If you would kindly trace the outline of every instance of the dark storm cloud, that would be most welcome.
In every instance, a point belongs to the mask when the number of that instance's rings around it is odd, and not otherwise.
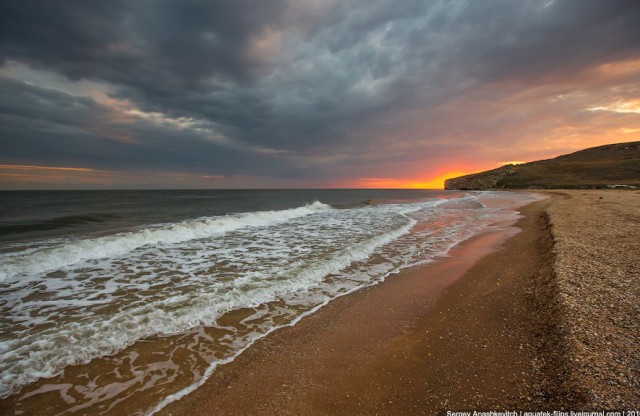
[[[159,112],[173,118],[191,118],[212,128],[231,143],[209,143],[200,129],[176,129],[136,122],[129,126],[111,125],[103,116],[109,110],[91,100],[31,93],[14,103],[8,92],[2,96],[2,116],[22,140],[13,140],[7,159],[38,155],[74,159],[79,147],[85,157],[149,166],[220,170],[273,175],[317,175],[325,171],[348,170],[387,158],[401,160],[436,157],[448,147],[465,147],[465,140],[474,141],[472,132],[457,132],[459,124],[443,126],[441,107],[488,85],[512,82],[516,88],[570,80],[579,71],[601,64],[640,56],[640,3],[634,0],[479,1],[369,0],[331,1],[168,0],[108,1],[3,1],[0,16],[0,62],[12,61],[59,73],[73,80],[85,79],[110,85],[112,97],[129,100],[144,112]],[[42,123],[55,123],[53,138],[43,138]],[[133,144],[108,138],[120,135],[135,136]],[[433,126],[419,131],[411,127],[423,119]],[[432,149],[418,154],[410,149],[428,147]],[[88,119],[95,126],[87,136]],[[508,95],[514,91],[495,90]],[[58,100],[64,101],[58,112]]]
[[[480,75],[489,79],[517,77],[543,77],[572,70],[580,70],[587,66],[637,55],[640,48],[637,41],[640,35],[640,3],[630,0],[617,0],[610,2],[591,0],[587,1],[555,1],[545,8],[534,10],[523,8],[519,13],[502,14],[498,11],[495,15],[500,15],[500,24],[485,25],[481,22],[490,21],[491,17],[486,15],[476,21],[473,30],[480,34],[468,49],[477,51],[474,57]],[[490,32],[489,42],[484,42],[483,33]],[[479,9],[480,3],[474,2],[475,10]]]
[[[125,57],[112,50],[112,45],[117,45],[121,40],[126,17],[125,2],[116,0],[107,2],[97,1],[78,1],[52,2],[32,0],[16,1],[7,0],[1,2],[0,25],[0,36],[2,40],[0,47],[0,56],[2,60],[12,59],[27,62],[36,66],[57,70],[72,78],[99,76],[96,69],[108,63],[110,68],[105,70],[113,71],[114,66],[126,64],[122,61]]]
[[[12,59],[59,71],[73,79],[97,78],[133,87],[149,88],[154,91],[166,91],[172,88],[193,88],[203,79],[211,77],[239,79],[246,78],[252,68],[243,55],[246,42],[267,23],[276,18],[280,10],[277,1],[221,0],[151,0],[129,1],[74,0],[61,2],[34,0],[9,1],[2,1],[3,12],[0,16],[0,60]]]
[[[272,174],[269,165],[262,166],[254,160],[247,161],[246,152],[221,146],[208,140],[207,135],[201,132],[203,126],[184,128],[151,122],[138,118],[122,120],[122,114],[89,98],[79,97],[0,77],[0,146],[3,150],[0,156],[0,165],[9,163],[78,166],[112,170],[121,169],[131,170],[160,169],[207,174],[225,174],[238,173],[238,165],[251,164],[255,171],[262,174]]]

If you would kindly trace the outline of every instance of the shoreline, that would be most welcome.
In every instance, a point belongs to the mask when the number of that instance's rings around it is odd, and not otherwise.
[[[541,380],[546,378],[537,347],[540,331],[531,331],[532,322],[524,305],[532,305],[531,287],[515,282],[518,275],[538,269],[542,261],[540,234],[543,213],[550,201],[545,199],[518,209],[524,216],[513,227],[481,234],[453,247],[449,256],[435,263],[404,270],[381,283],[336,300],[292,327],[282,328],[259,341],[232,362],[222,366],[196,391],[161,410],[160,415],[203,414],[430,414],[436,409],[487,408],[492,406],[510,404],[516,407],[530,407],[547,395],[540,390]],[[517,270],[498,276],[516,255]],[[490,305],[499,309],[483,317]],[[518,296],[518,302],[510,302],[510,295]],[[515,312],[519,320],[506,319]],[[493,303],[502,298],[501,305]]]
[[[434,414],[462,410],[565,410],[596,411],[640,408],[640,300],[640,210],[640,191],[557,190],[543,192],[551,198],[517,208],[520,217],[493,223],[485,231],[450,248],[449,256],[391,274],[382,282],[336,298],[318,310],[261,338],[230,362],[222,365],[198,388],[157,411],[160,415],[231,415]],[[54,412],[54,405],[43,397],[22,407],[21,414]],[[0,401],[0,413],[19,413],[10,399]],[[87,415],[103,413],[106,408],[77,406],[75,410]],[[75,386],[67,383],[56,389],[41,390],[50,398]],[[148,391],[132,402],[138,406],[154,402]],[[86,377],[82,365],[69,369],[80,377]],[[147,347],[152,354],[164,354],[151,343]],[[121,410],[108,409],[107,414],[121,414]],[[92,364],[99,371],[100,361]]]
[[[195,362],[190,359],[198,353],[219,355],[225,352],[224,348],[233,344],[220,343],[220,350],[211,348],[210,338],[224,336],[229,327],[241,330],[250,310],[241,310],[224,317],[220,322],[220,329],[215,327],[176,335],[151,337],[134,344],[115,354],[94,359],[87,363],[68,366],[58,375],[52,378],[42,378],[16,394],[0,401],[0,412],[31,414],[60,414],[64,412],[84,414],[114,414],[154,412],[169,403],[185,396],[187,390],[193,391],[192,386],[197,386],[185,375],[197,365],[208,365],[205,360]],[[491,215],[492,221],[482,221],[483,227],[472,226],[470,230],[458,229],[459,237],[481,231],[492,230],[508,223],[515,223],[518,216],[510,209],[503,214]],[[438,285],[422,283],[425,288],[417,301],[425,302],[439,290]],[[136,386],[147,387],[156,377],[165,375],[172,380],[168,383],[158,383],[160,394],[151,389],[140,389]],[[389,320],[385,314],[377,314],[377,321],[396,329],[398,321],[394,319]],[[484,243],[478,245],[479,249],[492,246],[491,237],[497,238],[500,233],[483,236]],[[506,201],[490,199],[486,202],[490,208],[499,206],[512,197],[506,196]],[[216,364],[207,366],[213,369],[236,358],[235,354],[230,359],[218,360]],[[454,246],[450,243],[437,245],[443,254]],[[450,270],[443,272],[445,278],[452,278]],[[129,392],[141,393],[132,398]],[[407,290],[413,290],[413,286],[406,286]],[[485,253],[477,252],[476,258]],[[398,273],[390,273],[394,278]],[[343,293],[353,295],[352,291]],[[274,331],[268,330],[267,336]],[[371,312],[365,316],[374,316]],[[426,247],[428,254],[431,247]],[[286,324],[286,319],[279,322]],[[466,263],[472,264],[475,259]]]

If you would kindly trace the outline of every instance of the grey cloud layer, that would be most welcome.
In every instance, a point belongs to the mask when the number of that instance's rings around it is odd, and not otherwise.
[[[475,133],[451,131],[436,119],[442,106],[489,84],[512,82],[516,89],[571,78],[574,72],[610,61],[640,57],[640,3],[634,0],[479,1],[367,0],[333,1],[164,0],[114,1],[3,1],[0,16],[0,62],[14,61],[62,74],[73,80],[86,79],[109,85],[115,98],[131,100],[138,108],[176,118],[185,117],[215,126],[216,133],[237,146],[209,141],[201,129],[171,129],[139,120],[128,125],[114,125],[107,116],[110,110],[89,98],[83,99],[20,83],[3,80],[2,89],[0,140],[8,151],[2,153],[5,160],[63,160],[70,162],[235,174],[319,176],[337,173],[364,175],[368,165],[390,158],[395,160],[438,159],[448,147],[457,148],[473,143]],[[133,137],[132,143],[112,139],[118,134]]]

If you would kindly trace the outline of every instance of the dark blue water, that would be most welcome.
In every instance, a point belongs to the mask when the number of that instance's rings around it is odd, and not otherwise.
[[[444,191],[420,190],[220,190],[76,191],[0,191],[0,243],[21,242],[80,234],[115,231],[141,225],[174,222],[186,219],[223,215],[233,213],[288,209],[319,201],[337,208],[345,208],[367,203],[392,200],[407,201],[444,195]]]

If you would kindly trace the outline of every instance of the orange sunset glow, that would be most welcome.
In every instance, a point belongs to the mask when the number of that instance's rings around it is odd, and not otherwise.
[[[469,171],[457,170],[452,170],[434,177],[429,177],[424,179],[416,178],[407,179],[393,178],[361,178],[355,183],[348,183],[347,187],[375,188],[388,189],[396,188],[403,189],[443,189],[445,180],[451,178],[465,175],[477,172],[478,170]]]
[[[0,54],[0,141],[0,189],[145,188],[441,188],[447,178],[529,161],[551,158],[593,146],[640,140],[640,53],[628,10],[603,3],[573,5],[572,0],[478,5],[456,0],[451,4],[428,2],[390,12],[384,2],[352,15],[334,2],[291,3],[282,10],[243,10],[242,16],[257,13],[254,25],[227,15],[235,35],[217,26],[218,18],[207,8],[183,16],[202,16],[202,24],[181,26],[176,14],[161,14],[166,36],[148,30],[142,13],[126,5],[111,5],[112,13],[94,15],[88,5],[86,19],[117,30],[98,36],[69,18],[80,12],[67,5],[49,13],[60,18],[64,27],[75,28],[77,35],[69,38],[42,35],[46,42],[35,44],[24,33],[57,33],[57,26],[29,26],[29,13],[15,17],[24,30],[6,34]],[[591,25],[587,29],[575,15],[574,5]],[[457,27],[476,28],[481,38]],[[360,18],[373,23],[352,26]],[[77,45],[80,39],[92,40],[87,44]]]
[[[584,416],[640,416],[640,69],[640,0],[3,0],[0,17],[0,416],[7,415],[311,415]]]

